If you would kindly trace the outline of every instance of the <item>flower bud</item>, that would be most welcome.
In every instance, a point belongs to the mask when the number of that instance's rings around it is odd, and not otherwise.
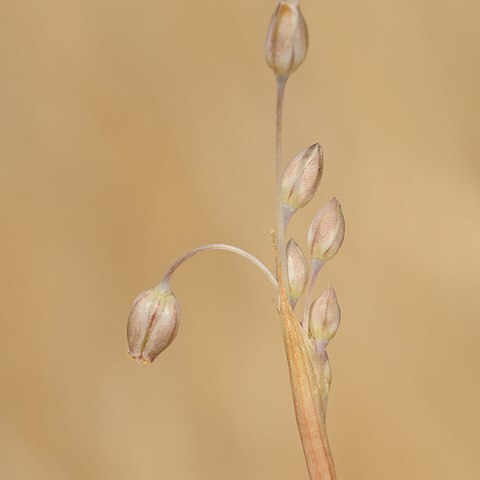
[[[306,24],[302,14],[298,6],[298,0],[280,0],[270,22],[266,40],[265,51],[265,55],[267,63],[273,70],[278,78],[286,78],[298,68],[303,61],[306,55],[308,46],[308,34]]]
[[[308,282],[309,274],[308,264],[302,251],[297,243],[291,238],[286,246],[287,264],[289,289],[291,300],[291,305],[293,310],[298,299],[304,292]]]
[[[334,337],[339,326],[341,315],[334,288],[333,286],[329,286],[325,291],[318,299],[314,301],[310,309],[309,326],[310,335],[316,340],[317,351],[320,355],[326,347],[326,343]]]
[[[317,143],[303,150],[292,158],[285,168],[282,179],[282,199],[283,203],[295,209],[305,206],[313,197],[319,185],[322,176],[324,163],[322,147]]]
[[[134,301],[127,325],[128,353],[132,358],[144,363],[152,363],[155,358],[172,343],[176,335],[178,329],[180,318],[179,305],[174,295],[168,290],[155,288],[143,292],[138,295]]]
[[[313,258],[324,262],[333,258],[339,249],[343,241],[345,232],[345,224],[343,214],[339,203],[335,197],[330,202],[324,205],[316,214],[309,228],[307,239],[308,248]]]

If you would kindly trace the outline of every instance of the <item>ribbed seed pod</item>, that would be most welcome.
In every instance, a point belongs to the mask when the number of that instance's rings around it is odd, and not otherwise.
[[[134,301],[128,322],[127,328],[128,352],[130,356],[140,362],[148,363],[152,363],[155,358],[173,342],[178,330],[180,319],[180,312],[178,303],[175,296],[169,290],[153,289],[145,291],[138,295]]]
[[[298,6],[298,0],[280,0],[270,22],[265,47],[265,57],[268,65],[271,67],[278,78],[286,78],[298,68],[303,61],[306,55],[308,47],[308,34],[306,24],[303,16]]]

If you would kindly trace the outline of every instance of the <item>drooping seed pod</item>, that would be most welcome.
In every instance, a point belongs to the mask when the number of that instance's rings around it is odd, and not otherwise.
[[[317,300],[314,301],[310,309],[309,324],[309,330],[310,334],[315,340],[318,354],[322,354],[327,344],[335,335],[339,327],[341,315],[334,287],[330,285]]]
[[[180,312],[178,303],[174,295],[168,290],[155,288],[143,292],[138,295],[134,301],[127,325],[128,353],[130,356],[140,362],[147,363],[152,363],[155,358],[173,342],[178,330],[180,319]]]
[[[309,275],[308,263],[299,245],[292,239],[290,239],[286,248],[288,277],[291,306],[294,310],[297,301],[304,292],[308,283]]]
[[[343,241],[345,232],[345,223],[341,207],[337,199],[334,198],[322,207],[315,216],[309,228],[307,242],[310,253],[314,259],[324,262],[333,258],[338,251]]]
[[[293,157],[287,165],[282,176],[282,203],[295,210],[304,207],[312,199],[318,188],[323,172],[324,163],[323,156],[323,149],[317,142],[303,150]]]
[[[267,63],[273,70],[278,78],[285,79],[298,68],[303,61],[306,55],[308,47],[308,32],[304,18],[298,6],[298,0],[280,0],[270,22],[265,45],[265,55]]]

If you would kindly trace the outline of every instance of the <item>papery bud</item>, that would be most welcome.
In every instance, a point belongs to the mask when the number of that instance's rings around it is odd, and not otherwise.
[[[302,251],[297,243],[291,238],[286,246],[287,264],[289,289],[291,300],[291,305],[293,310],[298,299],[304,292],[308,282],[309,274],[308,264]]]
[[[324,262],[333,258],[339,249],[343,241],[345,232],[345,224],[343,214],[339,203],[335,197],[330,202],[324,205],[316,214],[309,228],[307,239],[308,248],[313,258]]]
[[[324,163],[323,158],[323,148],[317,143],[303,150],[292,158],[285,168],[282,178],[282,202],[290,207],[297,209],[306,205],[313,197],[318,188],[322,176]]]
[[[174,295],[169,290],[155,288],[143,292],[138,295],[134,301],[127,325],[128,353],[132,358],[144,363],[152,363],[155,358],[172,343],[177,333],[180,319],[179,305]]]
[[[325,291],[318,299],[314,301],[310,309],[309,326],[310,335],[315,339],[318,354],[321,354],[326,347],[326,343],[334,337],[339,326],[341,317],[340,310],[337,300],[335,291],[333,286],[329,286]]]
[[[265,51],[265,55],[267,63],[274,71],[278,78],[286,78],[298,68],[303,61],[306,55],[308,46],[308,34],[306,24],[302,14],[298,6],[298,0],[280,0],[270,22],[266,40]]]

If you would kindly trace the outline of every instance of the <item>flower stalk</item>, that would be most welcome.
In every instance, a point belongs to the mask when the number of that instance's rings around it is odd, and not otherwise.
[[[282,268],[277,272],[282,272],[283,278],[283,283],[286,287],[288,295],[289,293],[288,282],[286,277],[287,269],[286,253],[285,230],[285,225],[284,212],[282,198],[282,126],[283,108],[284,96],[287,78],[279,77],[277,81],[276,114],[276,128],[275,151],[276,186],[276,199],[277,221],[278,240],[279,252],[279,262]]]
[[[270,270],[256,257],[250,253],[238,247],[221,243],[216,243],[214,244],[209,244],[198,247],[188,252],[173,263],[166,272],[156,288],[168,289],[171,277],[176,270],[190,258],[200,253],[213,250],[230,252],[238,255],[248,260],[261,270],[276,290],[278,286],[277,280]]]

